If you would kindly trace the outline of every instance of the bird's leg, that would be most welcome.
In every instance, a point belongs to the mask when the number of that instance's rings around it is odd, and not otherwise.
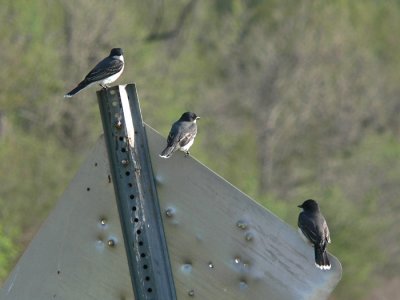
[[[108,86],[105,84],[101,84],[100,82],[100,85],[102,88],[107,90]]]
[[[188,157],[190,155],[189,151],[186,151],[185,153],[185,157]]]

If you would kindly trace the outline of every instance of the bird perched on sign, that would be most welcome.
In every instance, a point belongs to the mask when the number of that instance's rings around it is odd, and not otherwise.
[[[169,158],[175,151],[179,150],[185,152],[185,156],[189,156],[189,149],[192,145],[195,137],[197,133],[197,126],[196,121],[201,118],[192,112],[186,112],[182,114],[179,120],[178,120],[173,124],[167,139],[167,145],[165,149],[161,152],[160,157],[165,158]]]
[[[324,217],[320,211],[318,203],[315,200],[309,199],[297,206],[303,209],[298,218],[298,225],[300,234],[306,242],[311,243],[314,248],[315,256],[315,265],[322,270],[327,270],[331,269],[331,265],[328,258],[327,251],[326,253],[327,244],[331,242],[329,229],[326,221]]]
[[[103,88],[107,88],[107,85],[113,82],[119,78],[122,73],[124,69],[124,61],[123,52],[121,48],[113,48],[110,53],[108,57],[105,58],[96,65],[76,87],[64,96],[68,98],[75,95],[84,89],[96,83],[100,84]]]

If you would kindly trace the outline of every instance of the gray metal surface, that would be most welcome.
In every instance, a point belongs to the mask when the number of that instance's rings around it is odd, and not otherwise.
[[[172,300],[176,299],[175,290],[159,205],[144,127],[141,115],[136,89],[134,83],[124,86],[119,86],[108,89],[103,89],[97,92],[100,110],[108,152],[113,181],[125,244],[129,267],[135,296],[137,300],[154,299]]]
[[[101,137],[75,177],[60,199],[58,203],[24,253],[0,291],[0,300],[78,300],[98,299],[107,300],[126,300],[134,299],[125,250],[115,198],[114,191],[108,164],[108,159],[103,137]]]
[[[165,145],[165,138],[146,125],[146,131],[157,187],[176,290],[177,299],[228,300],[277,300],[326,299],[340,279],[342,270],[339,261],[330,255],[332,267],[331,271],[321,271],[314,266],[313,249],[306,245],[295,230],[194,159],[179,152],[167,160],[159,158],[158,154]],[[27,300],[60,299],[67,300],[106,299],[126,300],[134,298],[117,209],[107,154],[102,137],[93,151],[59,201],[56,207],[26,250],[1,290],[0,300]]]
[[[163,214],[165,229],[173,270],[178,299],[235,300],[243,299],[262,300],[291,300],[312,299],[319,300],[326,299],[340,280],[342,270],[339,261],[331,255],[332,270],[328,271],[317,269],[314,264],[314,250],[302,240],[296,230],[262,207],[219,176],[192,158],[184,157],[184,153],[176,153],[169,159],[163,159],[157,156],[167,142],[150,128],[146,127],[154,173],[156,177],[159,198]]]

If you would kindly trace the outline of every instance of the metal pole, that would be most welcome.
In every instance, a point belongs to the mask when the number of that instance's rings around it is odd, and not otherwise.
[[[110,164],[121,224],[131,276],[133,288],[136,300],[158,299],[163,300],[176,300],[176,295],[164,232],[159,204],[150,158],[146,134],[142,119],[136,88],[134,84],[129,84],[125,86],[117,86],[107,89],[103,89],[97,92],[98,99]]]

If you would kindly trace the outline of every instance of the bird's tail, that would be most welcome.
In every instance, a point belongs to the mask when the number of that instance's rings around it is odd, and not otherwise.
[[[89,86],[89,84],[87,82],[83,81],[81,82],[72,90],[63,96],[66,98],[69,98],[75,95],[81,91],[82,90]]]
[[[314,248],[315,250],[315,261],[316,267],[317,267],[322,270],[327,270],[331,269],[331,265],[328,258],[327,252],[323,249],[317,245],[316,244]]]
[[[171,146],[167,146],[161,153],[159,156],[163,158],[169,158],[175,150],[175,147]]]

